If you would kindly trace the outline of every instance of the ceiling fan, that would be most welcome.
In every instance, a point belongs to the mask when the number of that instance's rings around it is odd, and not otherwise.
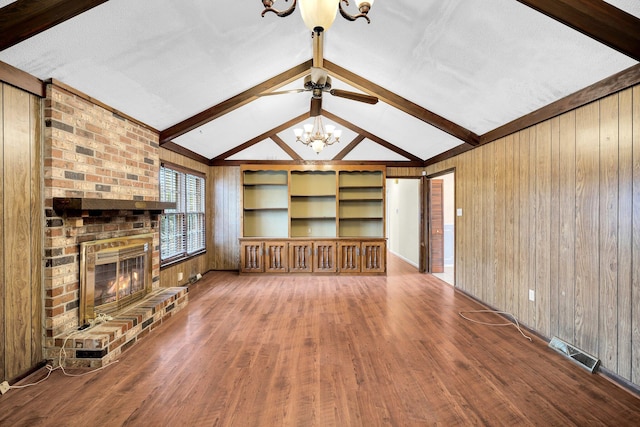
[[[267,96],[294,93],[311,92],[310,116],[314,117],[321,114],[323,93],[327,92],[334,96],[375,105],[378,101],[377,97],[350,91],[332,88],[331,79],[328,75],[327,71],[322,67],[323,62],[322,47],[322,31],[314,31],[313,35],[314,39],[313,48],[313,60],[310,72],[304,79],[304,83],[303,88],[289,90],[269,92],[261,94],[260,96]]]

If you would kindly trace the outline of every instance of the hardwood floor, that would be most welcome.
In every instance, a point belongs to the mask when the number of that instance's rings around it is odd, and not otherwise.
[[[416,273],[414,269],[391,255],[388,277],[239,276],[228,272],[209,273],[191,289],[189,306],[122,355],[119,362],[99,372],[82,377],[66,377],[56,370],[47,381],[28,389],[12,390],[0,398],[0,426],[121,426],[314,426],[531,425],[632,425],[640,421],[640,399],[599,376],[593,375],[565,360],[536,338],[530,343],[513,327],[489,327],[464,320],[458,312],[483,308],[437,279]],[[474,315],[477,320],[503,321],[494,315]],[[22,382],[36,380],[44,375],[42,371]]]

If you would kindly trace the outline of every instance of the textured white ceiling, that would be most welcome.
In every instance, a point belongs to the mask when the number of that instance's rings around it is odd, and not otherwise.
[[[640,1],[636,0],[606,0],[606,2],[624,11],[637,17],[640,17]]]
[[[352,43],[337,43],[348,38],[351,27],[336,24],[327,35],[326,58],[478,134],[484,133],[635,64],[633,60],[513,0],[448,0],[424,0],[420,2],[376,2],[371,26],[363,29],[362,39],[356,43],[370,48],[354,49]]]
[[[364,21],[348,22],[339,16],[325,36],[324,55],[328,60],[480,135],[633,65],[637,62],[513,0],[395,0],[378,0],[370,11],[371,25]],[[259,1],[213,2],[209,0],[111,0],[0,53],[0,60],[44,79],[55,78],[161,131],[311,58],[311,37],[298,12],[284,19],[271,14],[261,17],[262,5]],[[308,111],[309,93],[263,97],[175,139],[175,143],[211,159]],[[463,143],[459,140],[382,102],[373,106],[324,95],[323,109],[420,158],[427,159]],[[356,136],[339,125],[345,132],[341,143],[328,148],[320,156],[295,141],[290,128],[278,135],[306,160],[329,160]],[[405,160],[400,156],[367,139],[348,155],[346,160]],[[288,155],[267,139],[232,157],[236,159],[289,159]],[[640,0],[612,0],[608,3],[640,17]],[[333,87],[355,90],[336,79]],[[277,2],[278,7],[285,8],[289,3]],[[301,87],[301,80],[287,86]]]

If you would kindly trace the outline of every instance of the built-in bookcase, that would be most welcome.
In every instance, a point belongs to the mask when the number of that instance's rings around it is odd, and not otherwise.
[[[298,237],[317,238],[336,237],[336,171],[291,171],[291,182],[290,186],[291,208],[290,216],[291,222],[290,237]]]
[[[243,236],[248,237],[288,237],[288,227],[289,219],[288,210],[289,206],[288,187],[288,170],[244,170],[243,175]]]
[[[384,237],[384,175],[382,171],[339,171],[339,197],[338,222],[339,237],[365,237],[380,238]]]
[[[384,167],[360,166],[329,167],[323,166],[280,166],[246,165],[242,167],[242,216],[241,261],[240,272],[245,273],[307,273],[330,274],[386,274],[385,209]]]

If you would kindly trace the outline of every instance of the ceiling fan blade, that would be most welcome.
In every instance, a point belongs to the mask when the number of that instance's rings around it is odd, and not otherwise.
[[[311,98],[310,109],[310,116],[313,117],[319,116],[321,114],[322,104],[322,99],[320,98]]]
[[[337,89],[333,89],[329,91],[331,95],[352,100],[366,103],[371,104],[375,104],[378,102],[378,98],[374,96],[367,95],[359,93],[353,92]]]
[[[278,95],[294,93],[300,93],[306,91],[305,89],[294,89],[290,90],[278,91],[271,92],[267,92],[259,94],[258,96],[265,96]]]

